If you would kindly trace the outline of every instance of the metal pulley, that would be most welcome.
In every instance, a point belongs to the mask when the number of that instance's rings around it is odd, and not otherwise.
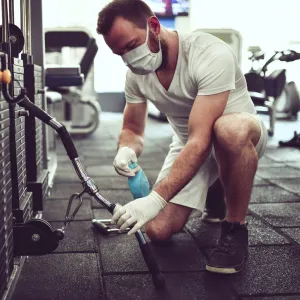
[[[13,24],[9,24],[8,28],[9,32],[9,42],[11,46],[11,55],[14,57],[18,57],[21,52],[23,49],[25,41],[24,42],[24,37],[23,33],[19,27]],[[2,25],[0,25],[0,42],[4,41],[3,40],[2,31]]]
[[[22,256],[26,255],[30,256],[43,255],[52,253],[57,248],[59,244],[59,240],[63,239],[64,233],[60,230],[54,230],[50,223],[42,219],[33,219],[23,224],[15,224],[13,228],[14,250],[14,256]]]

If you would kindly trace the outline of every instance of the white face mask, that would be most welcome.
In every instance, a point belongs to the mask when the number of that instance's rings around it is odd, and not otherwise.
[[[162,63],[162,53],[160,39],[159,42],[159,52],[155,53],[151,52],[148,45],[149,33],[149,28],[147,23],[147,33],[146,42],[138,47],[121,56],[125,64],[125,65],[129,67],[133,73],[141,75],[145,75],[154,72],[159,68]]]

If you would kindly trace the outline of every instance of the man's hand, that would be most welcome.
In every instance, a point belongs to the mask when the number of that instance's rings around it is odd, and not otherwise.
[[[156,217],[159,213],[168,203],[157,193],[153,190],[148,196],[134,200],[124,206],[117,205],[114,212],[111,222],[117,224],[117,227],[119,227],[121,232],[135,223],[136,223],[134,227],[128,232],[129,235],[136,232],[138,230],[144,225]]]
[[[119,148],[118,152],[114,160],[113,164],[117,173],[120,175],[124,176],[129,177],[135,176],[135,172],[138,170],[131,170],[128,165],[132,162],[137,162],[137,156],[134,150],[133,149],[126,146]]]

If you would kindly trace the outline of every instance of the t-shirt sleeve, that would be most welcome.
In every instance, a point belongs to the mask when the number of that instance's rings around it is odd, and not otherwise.
[[[229,90],[235,90],[235,77],[238,66],[237,60],[233,51],[226,45],[222,43],[214,43],[203,49],[197,49],[197,45],[195,45],[194,51],[191,62],[192,70],[192,75],[197,85],[198,91],[197,95],[210,95],[220,93]]]
[[[125,94],[126,102],[131,103],[141,103],[146,102],[146,98],[142,95],[135,80],[135,78],[133,78],[133,75],[130,70],[126,73],[125,90]]]

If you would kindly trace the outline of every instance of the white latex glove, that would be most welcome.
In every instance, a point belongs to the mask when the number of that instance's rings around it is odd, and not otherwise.
[[[137,157],[135,151],[131,148],[130,148],[126,146],[119,148],[119,149],[115,158],[113,164],[117,173],[120,175],[124,176],[129,177],[135,176],[136,169],[131,170],[128,165],[132,162],[137,162]]]
[[[112,224],[117,224],[117,227],[119,227],[121,232],[135,223],[136,223],[134,227],[128,232],[128,235],[135,233],[138,230],[144,225],[156,217],[159,213],[167,204],[167,203],[159,194],[154,191],[152,191],[148,196],[134,200],[124,206],[117,205],[115,209],[111,220]]]

